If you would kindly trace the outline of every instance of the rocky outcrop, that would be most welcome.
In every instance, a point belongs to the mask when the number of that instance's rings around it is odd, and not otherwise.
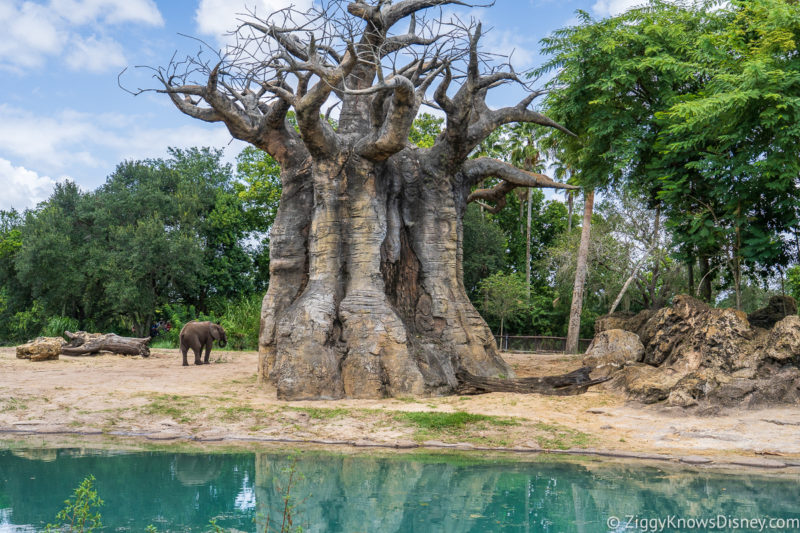
[[[610,329],[596,335],[583,358],[583,365],[593,368],[592,377],[605,377],[627,365],[635,364],[641,361],[644,354],[644,348],[638,336],[634,333],[620,329]]]
[[[781,295],[775,295],[769,298],[767,306],[748,315],[748,321],[752,326],[769,329],[787,316],[797,315],[798,311],[796,301],[791,296]]]
[[[621,312],[614,313],[597,318],[595,322],[595,334],[597,335],[605,331],[615,329],[619,329],[639,334],[644,326],[653,315],[655,311],[647,309],[636,314]]]
[[[39,337],[30,342],[16,347],[16,357],[20,359],[27,359],[34,361],[57,360],[65,343],[64,339],[60,337]]]
[[[731,309],[715,309],[687,295],[675,297],[673,306],[656,311],[637,332],[642,346],[641,358],[633,358],[637,351],[626,337],[614,330],[604,331],[596,338],[598,353],[587,353],[584,363],[595,367],[597,373],[612,376],[610,386],[624,391],[630,398],[649,403],[663,402],[673,406],[733,406],[750,407],[759,405],[783,403],[800,403],[800,318],[796,315],[781,316],[770,330],[752,326],[745,313]],[[757,320],[777,318],[780,313],[778,309],[791,308],[783,297],[774,297],[763,313],[757,311]],[[613,348],[625,338],[629,348]],[[627,357],[622,355],[627,350]]]

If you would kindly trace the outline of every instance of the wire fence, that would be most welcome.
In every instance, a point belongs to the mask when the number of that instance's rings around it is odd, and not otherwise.
[[[508,352],[529,353],[542,353],[565,352],[567,337],[538,336],[516,336],[504,335],[503,337],[495,336],[495,339],[500,350]],[[583,353],[587,350],[592,339],[579,339],[579,352]]]

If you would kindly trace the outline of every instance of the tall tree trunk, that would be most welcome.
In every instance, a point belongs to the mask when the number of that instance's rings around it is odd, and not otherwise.
[[[457,385],[456,372],[460,369],[482,376],[514,375],[510,368],[500,357],[491,331],[468,299],[463,283],[461,245],[463,238],[461,220],[466,207],[465,195],[453,196],[453,183],[444,176],[430,176],[420,171],[421,164],[412,157],[399,157],[379,166],[347,153],[334,160],[313,163],[313,209],[295,209],[308,200],[310,191],[291,184],[306,181],[291,173],[283,177],[285,186],[271,241],[271,278],[262,313],[260,377],[275,381],[280,399],[363,397],[373,398],[412,394],[437,394],[452,391]]]
[[[573,194],[569,191],[567,191],[568,213],[568,232],[571,232],[572,228],[572,224],[574,207],[574,199]]]
[[[588,270],[588,256],[591,233],[591,216],[593,211],[594,191],[590,190],[585,193],[583,225],[581,235],[581,239],[577,261],[575,278],[565,352],[570,353],[577,353],[579,343],[580,323],[585,283]]]
[[[701,299],[709,303],[711,302],[712,294],[712,276],[709,257],[701,253],[700,258],[700,269],[701,279],[700,283]]]
[[[526,288],[528,301],[530,300],[531,286],[531,236],[532,214],[532,189],[527,189],[527,219],[526,242]]]
[[[694,297],[696,296],[695,287],[695,278],[694,274],[695,258],[693,254],[687,263],[689,293]]]

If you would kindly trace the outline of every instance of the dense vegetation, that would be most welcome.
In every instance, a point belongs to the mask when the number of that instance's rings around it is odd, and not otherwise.
[[[595,317],[607,313],[629,278],[619,309],[633,311],[666,305],[676,293],[689,292],[713,304],[733,306],[749,311],[763,304],[768,293],[782,290],[800,297],[800,157],[800,5],[786,0],[747,0],[728,4],[656,2],[600,21],[580,12],[578,24],[556,32],[542,43],[549,58],[538,73],[551,75],[544,111],[576,133],[575,137],[529,125],[513,125],[499,129],[475,151],[535,171],[544,171],[600,193],[593,219],[588,276],[582,316],[582,336],[591,336]],[[96,191],[83,191],[70,181],[58,185],[50,198],[32,210],[0,212],[0,342],[15,342],[73,327],[146,336],[154,321],[171,321],[167,340],[173,344],[181,324],[192,318],[221,319],[234,348],[256,347],[260,300],[269,281],[269,234],[281,192],[277,162],[251,147],[240,153],[236,171],[222,161],[219,150],[171,150],[168,159],[123,162]],[[507,194],[505,209],[471,202],[464,216],[464,280],[469,295],[495,330],[514,334],[565,335],[580,234],[580,194],[572,198],[519,189]],[[430,147],[443,127],[442,119],[426,114],[417,118],[409,140]]]
[[[13,211],[0,213],[0,340],[21,341],[43,333],[54,334],[77,328],[147,337],[153,323],[170,321],[171,331],[162,331],[173,344],[182,323],[194,318],[224,319],[233,347],[256,346],[260,296],[268,283],[268,250],[265,237],[269,228],[270,179],[264,178],[257,155],[247,150],[240,155],[238,177],[221,159],[221,151],[206,149],[170,150],[170,158],[121,163],[101,188],[86,193],[71,181],[58,184],[50,198],[25,214]]]

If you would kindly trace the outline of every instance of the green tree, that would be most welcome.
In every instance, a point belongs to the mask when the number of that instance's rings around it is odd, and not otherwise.
[[[767,275],[788,261],[784,238],[797,224],[798,201],[797,118],[798,59],[796,52],[798,5],[782,0],[756,0],[721,7],[714,3],[667,3],[659,1],[598,22],[582,12],[579,25],[560,30],[545,41],[544,51],[553,57],[538,73],[556,71],[546,103],[548,113],[578,134],[575,139],[555,132],[548,139],[582,184],[603,187],[628,187],[645,196],[652,207],[659,203],[678,250],[676,255],[688,265],[689,285],[700,285],[705,299],[712,300],[712,282],[717,278],[721,288],[733,287],[738,295],[743,276]],[[694,266],[699,264],[699,284],[695,283]]]
[[[480,283],[482,298],[479,304],[484,313],[500,321],[499,334],[502,338],[504,331],[504,323],[510,317],[523,310],[527,307],[527,287],[524,277],[517,273],[509,273],[498,272],[484,279]]]

